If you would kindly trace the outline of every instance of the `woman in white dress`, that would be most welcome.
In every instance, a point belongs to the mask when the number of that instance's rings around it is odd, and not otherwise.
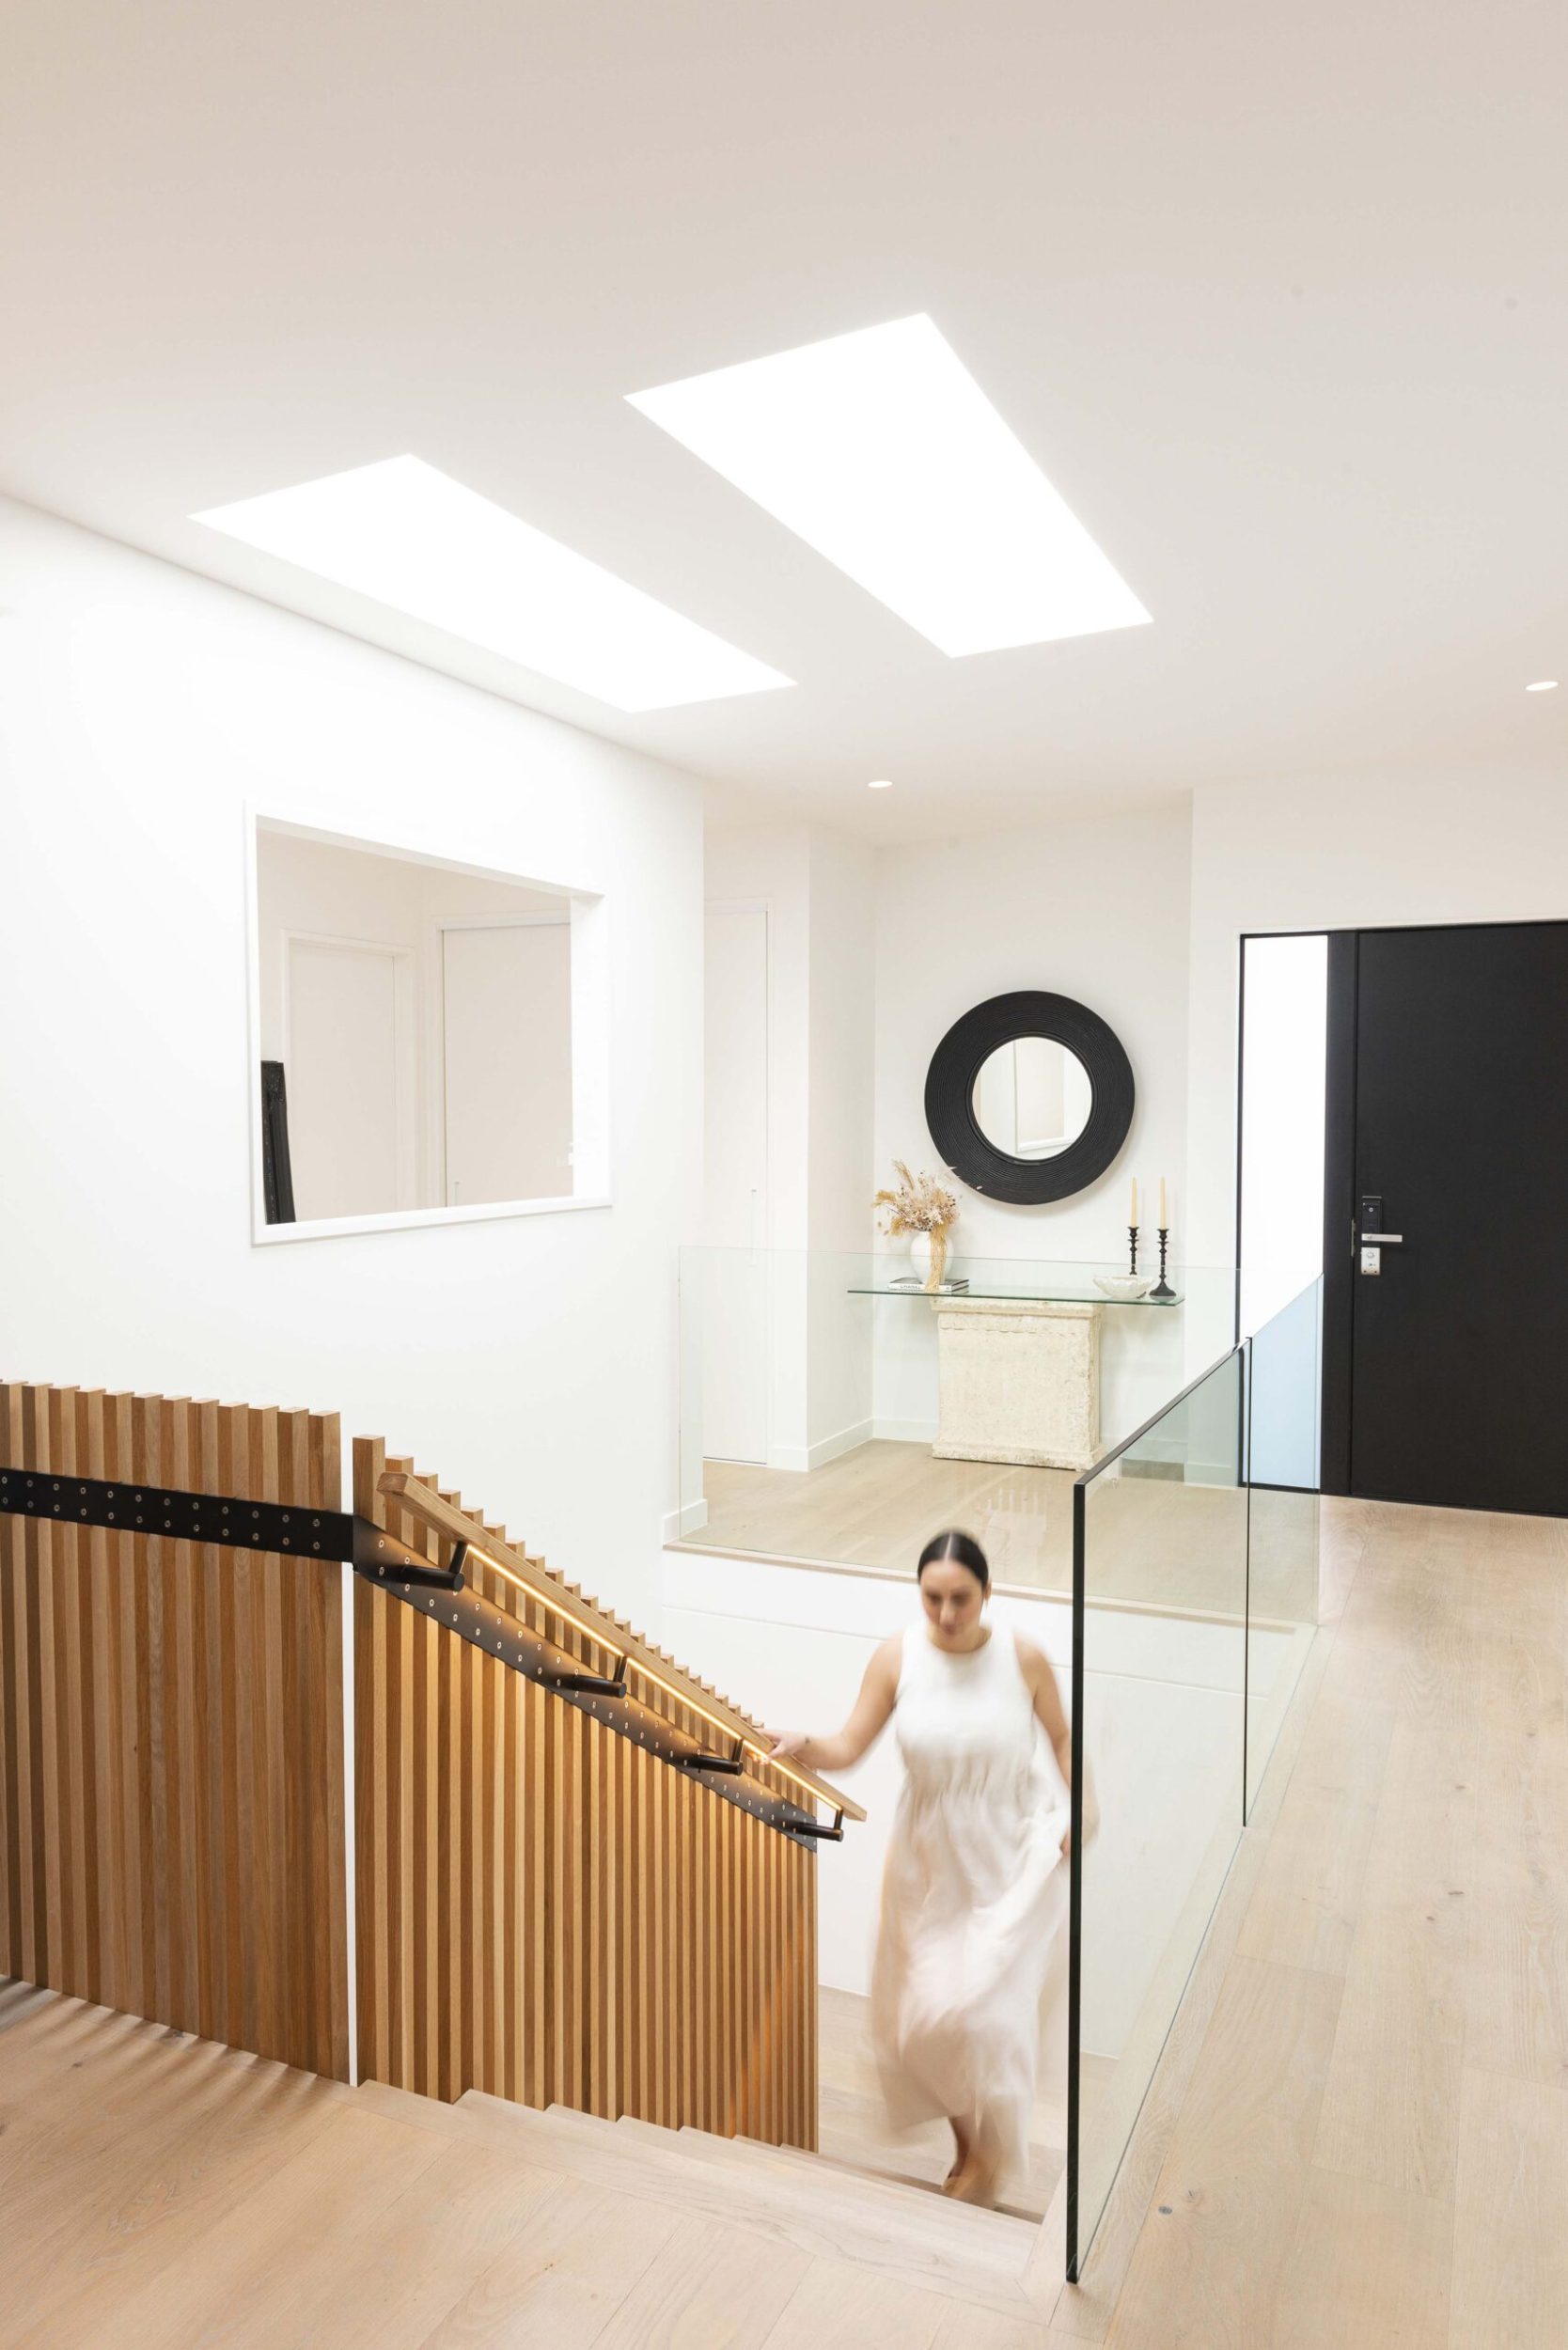
[[[949,2120],[957,2152],[945,2191],[966,2201],[992,2202],[1000,2177],[1024,2159],[1035,2097],[1041,2007],[1053,1943],[1066,1914],[1071,1739],[1050,1663],[1031,1641],[985,1621],[990,1579],[984,1553],[965,1533],[939,1534],[923,1551],[917,1570],[925,1620],[877,1649],[850,1717],[836,1736],[779,1733],[773,1752],[823,1770],[845,1769],[862,1757],[894,1716],[906,1776],[887,1855],[872,1984],[871,2029],[890,2113],[900,2126],[938,2115]],[[1042,1750],[1047,1741],[1057,1760],[1053,1775]]]

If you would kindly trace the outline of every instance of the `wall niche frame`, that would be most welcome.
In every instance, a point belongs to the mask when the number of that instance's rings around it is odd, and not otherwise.
[[[1117,1035],[1102,1017],[1076,1000],[1051,992],[1025,990],[990,998],[967,1011],[946,1032],[932,1057],[925,1086],[925,1116],[931,1136],[947,1167],[969,1189],[985,1198],[1024,1206],[1049,1204],[1086,1190],[1112,1167],[1129,1134],[1137,1093],[1131,1062]],[[1000,1047],[1030,1036],[1058,1042],[1079,1059],[1090,1082],[1091,1103],[1087,1124],[1071,1144],[1055,1155],[1026,1159],[1000,1152],[980,1128],[973,1109],[976,1083],[984,1062]]]
[[[604,1209],[611,1206],[610,969],[607,905],[602,885],[556,870],[554,855],[525,869],[509,859],[463,858],[442,854],[422,839],[387,838],[377,828],[341,829],[292,809],[280,793],[262,804],[247,800],[243,810],[246,932],[248,1058],[250,1076],[251,1246],[284,1246],[353,1235]],[[265,1037],[260,861],[266,835],[415,867],[459,881],[499,884],[559,901],[569,932],[572,1187],[561,1194],[399,1208],[373,1213],[272,1220],[269,1210],[266,1061],[274,1058]],[[442,911],[424,924],[436,947],[447,930],[511,926],[513,918],[468,917]]]

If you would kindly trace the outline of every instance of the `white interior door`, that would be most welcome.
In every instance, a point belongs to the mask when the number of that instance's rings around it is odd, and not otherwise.
[[[768,1074],[768,941],[765,907],[714,905],[707,910],[705,992],[705,1230],[708,1242],[704,1308],[704,1451],[707,1457],[762,1463],[767,1458],[769,1363],[767,1232]]]
[[[457,1206],[524,1198],[569,1197],[573,1190],[571,1009],[571,927],[566,918],[557,922],[449,928],[443,931],[446,1202]]]
[[[388,1213],[413,1204],[414,1163],[411,985],[408,959],[391,948],[295,936],[288,940],[286,1075],[290,1152],[297,1216],[302,1220]]]

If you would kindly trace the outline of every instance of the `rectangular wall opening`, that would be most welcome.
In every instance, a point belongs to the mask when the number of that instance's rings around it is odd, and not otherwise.
[[[384,845],[354,841],[261,818],[254,830],[253,1076],[258,1114],[258,1239],[277,1239],[416,1222],[591,1204],[605,1197],[601,901],[587,894],[517,875],[462,868]]]

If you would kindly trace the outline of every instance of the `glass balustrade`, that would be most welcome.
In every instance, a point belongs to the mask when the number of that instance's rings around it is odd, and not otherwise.
[[[1246,1358],[1235,1349],[1074,1486],[1073,1711],[1077,1865],[1074,1873],[1070,1954],[1067,2231],[1069,2276],[1075,2275],[1099,2221],[1242,1831],[1244,1694],[1247,1684],[1247,1495],[1245,1483]]]
[[[1067,2229],[1069,2276],[1079,2276],[1168,2041],[1315,1634],[1318,1591],[1317,1374],[1321,1283],[1314,1281],[1074,1483],[1072,1708],[1079,1854],[1073,1883],[1069,1998]]]

